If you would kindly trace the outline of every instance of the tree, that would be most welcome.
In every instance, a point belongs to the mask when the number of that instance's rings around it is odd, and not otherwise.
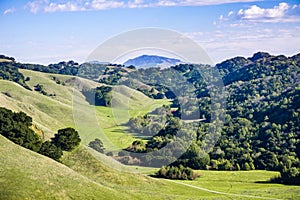
[[[43,143],[39,151],[39,153],[51,158],[55,160],[59,160],[63,154],[62,150],[59,148],[54,144],[49,141],[47,141]]]
[[[104,153],[105,147],[104,149],[103,143],[100,139],[96,138],[95,140],[90,142],[89,144],[89,148],[90,147],[97,151],[101,153]]]
[[[70,151],[80,144],[81,140],[78,133],[75,129],[71,128],[66,128],[64,129],[59,129],[57,135],[56,133],[53,139],[52,137],[52,143],[56,145],[59,149],[60,148],[65,151]]]

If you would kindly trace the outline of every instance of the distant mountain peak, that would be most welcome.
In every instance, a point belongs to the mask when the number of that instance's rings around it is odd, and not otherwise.
[[[142,55],[135,58],[127,60],[124,64],[125,66],[129,66],[132,65],[138,68],[145,68],[156,67],[165,68],[183,63],[185,63],[178,59],[165,57],[156,55]]]

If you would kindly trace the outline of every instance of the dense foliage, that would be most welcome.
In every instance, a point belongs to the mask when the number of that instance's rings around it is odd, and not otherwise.
[[[177,166],[179,167],[175,166],[166,166],[168,167],[163,166],[156,174],[157,177],[163,178],[174,179],[189,180],[193,180],[198,177],[200,176],[191,169],[187,167],[183,167],[182,165]]]
[[[86,99],[91,105],[102,106],[109,106],[111,103],[112,96],[111,95],[112,87],[108,86],[99,86],[101,87],[97,87],[94,89],[84,89],[82,92],[84,95]]]
[[[15,143],[33,151],[38,152],[42,144],[40,137],[30,128],[32,125],[32,118],[28,116],[24,113],[23,112],[17,113],[12,112],[12,111],[5,108],[0,108],[0,133],[7,138]]]
[[[58,133],[54,135],[54,137],[51,142],[56,146],[60,148],[64,151],[70,151],[72,150],[80,144],[81,140],[79,135],[77,131],[73,128],[66,128],[58,130]]]
[[[165,87],[174,93],[171,109],[164,111],[170,116],[163,120],[157,120],[162,115],[148,115],[130,120],[128,125],[133,130],[147,136],[152,136],[147,142],[134,142],[127,150],[134,152],[155,152],[175,140],[176,136],[176,129],[188,130],[188,123],[178,124],[173,118],[190,119],[201,119],[197,132],[192,130],[188,137],[193,138],[189,149],[178,160],[170,165],[177,166],[181,165],[195,169],[236,170],[251,170],[256,169],[279,170],[284,181],[299,176],[300,163],[299,159],[300,127],[299,107],[300,103],[300,54],[291,57],[279,56],[273,56],[267,53],[259,52],[248,58],[237,57],[218,64],[216,68],[222,76],[227,95],[225,124],[213,149],[208,154],[200,151],[206,145],[203,141],[209,127],[212,112],[211,103],[211,91],[207,89],[209,84],[203,76],[206,66],[200,66],[201,70],[193,65],[180,65],[162,70],[153,68],[149,69],[141,69],[137,72],[131,73],[128,79],[133,77],[150,86],[157,86],[155,82],[164,80]],[[183,78],[193,87],[183,89],[179,83]],[[142,155],[138,157],[148,164],[149,158],[145,159]],[[167,83],[172,79],[173,83]],[[183,90],[185,97],[181,94]]]
[[[5,108],[0,107],[0,134],[4,136],[13,142],[17,144],[26,148],[44,155],[51,158],[55,160],[59,160],[63,154],[62,150],[69,151],[73,149],[78,146],[81,140],[78,134],[78,132],[71,128],[60,129],[56,135],[49,141],[43,142],[40,137],[31,129],[32,125],[32,118],[28,116],[22,112],[16,113],[9,110]]]
[[[26,88],[30,90],[29,86],[26,84],[25,80],[26,80],[22,73],[21,74],[18,70],[18,67],[14,66],[16,64],[13,62],[0,62],[0,79],[7,80],[9,80],[17,83]]]

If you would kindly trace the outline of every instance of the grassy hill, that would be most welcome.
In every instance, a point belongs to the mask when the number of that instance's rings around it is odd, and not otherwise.
[[[28,90],[17,84],[10,81],[0,80],[0,98],[2,106],[15,111],[22,111],[32,117],[37,127],[44,131],[45,139],[52,137],[57,130],[68,126],[77,128],[83,140],[83,144],[87,144],[97,137],[101,138],[106,141],[108,147],[116,145],[120,147],[124,147],[132,141],[132,136],[127,133],[119,132],[117,137],[112,135],[113,130],[118,129],[116,122],[113,119],[116,112],[118,117],[118,123],[124,123],[131,117],[149,112],[149,109],[153,109],[169,102],[162,100],[153,100],[142,94],[129,88],[121,86],[114,96],[116,97],[116,102],[124,102],[120,99],[128,99],[129,102],[126,110],[118,109],[113,110],[109,107],[97,107],[89,105],[85,100],[84,96],[74,89],[73,83],[79,83],[85,87],[96,87],[97,83],[86,79],[78,78],[66,75],[49,74],[27,70],[19,69],[24,76],[31,79],[25,83],[34,91]],[[33,89],[38,84],[43,85],[44,90],[47,92],[48,96],[41,94]],[[85,126],[81,123],[83,119],[92,123]],[[120,138],[125,138],[126,143],[118,144]],[[96,113],[96,116],[89,116],[90,113]],[[104,139],[106,131],[109,138]],[[109,142],[113,140],[114,145]],[[58,80],[61,84],[57,84]],[[134,94],[134,98],[130,97]],[[87,120],[91,117],[91,120]],[[97,126],[92,125],[97,124]]]
[[[21,147],[9,141],[1,135],[0,138],[0,149],[1,153],[0,158],[0,199],[75,199],[109,199],[114,198],[129,199],[129,196],[117,190],[104,186],[85,177],[62,164],[56,162],[48,158]]]
[[[276,184],[267,184],[262,182],[279,173],[262,171],[238,172],[198,171],[204,176],[194,181],[170,181],[162,179],[153,179],[144,175],[128,173],[114,170],[102,164],[89,152],[92,151],[81,146],[73,152],[65,155],[62,162],[68,166],[56,162],[48,158],[28,150],[15,144],[0,135],[0,149],[1,153],[0,158],[0,199],[222,199],[226,198],[243,199],[295,199],[299,198],[299,187],[295,186],[287,186]],[[256,183],[259,181],[263,183]],[[244,195],[253,196],[248,197]]]

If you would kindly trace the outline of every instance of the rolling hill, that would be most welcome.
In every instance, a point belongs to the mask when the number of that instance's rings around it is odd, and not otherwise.
[[[201,176],[195,181],[169,181],[162,179],[155,179],[145,175],[154,173],[157,169],[137,166],[126,166],[103,154],[97,152],[87,147],[88,143],[98,137],[103,141],[108,151],[113,151],[121,148],[125,148],[135,140],[134,134],[127,130],[124,124],[131,117],[142,117],[154,109],[170,103],[167,99],[154,100],[148,97],[141,92],[125,86],[113,86],[115,102],[118,106],[112,107],[96,106],[90,105],[82,94],[73,84],[88,88],[104,85],[93,81],[68,75],[51,74],[22,69],[18,69],[24,76],[25,83],[31,90],[27,89],[18,83],[6,80],[0,80],[0,98],[1,106],[16,111],[22,111],[32,117],[37,131],[42,131],[45,140],[53,136],[59,128],[74,127],[79,131],[83,144],[72,152],[65,152],[60,163],[21,147],[0,136],[0,147],[1,151],[0,162],[0,199],[155,199],[222,199],[227,198],[250,199],[299,199],[299,186],[287,186],[269,183],[270,178],[278,176],[278,172],[260,170],[250,171],[208,171],[198,170]],[[254,81],[247,81],[248,74],[254,77],[263,86],[259,71],[264,69],[259,65],[265,57],[251,59],[235,58],[219,66],[226,78],[226,87],[233,95],[237,91],[242,91],[237,95],[232,97],[240,101],[244,88]],[[286,83],[287,91],[279,91],[292,102],[291,106],[297,106],[297,95]],[[281,123],[277,113],[286,107],[271,107],[274,114],[267,113],[272,121]],[[266,74],[274,79],[282,75],[288,84],[293,74],[287,75],[279,68],[274,76]],[[264,101],[275,102],[277,97],[280,102],[284,100],[272,94],[267,100],[259,99],[258,105]],[[184,71],[185,76],[192,77],[191,81],[195,81],[197,77],[188,69]],[[271,57],[265,60],[272,64],[283,58]],[[296,70],[297,57],[293,57],[295,61],[291,62]],[[239,140],[234,139],[234,145],[247,145],[247,143],[235,143]],[[42,86],[43,93],[36,89],[38,85]],[[268,84],[265,90],[272,91]],[[295,141],[292,134],[289,142]],[[229,143],[220,143],[220,148]],[[292,108],[287,107],[293,117]],[[299,83],[297,77],[294,86]],[[267,106],[263,112],[269,112]],[[252,99],[245,101],[252,104]],[[243,117],[248,118],[248,112]],[[240,121],[242,125],[247,120]],[[84,124],[85,121],[92,122]]]

